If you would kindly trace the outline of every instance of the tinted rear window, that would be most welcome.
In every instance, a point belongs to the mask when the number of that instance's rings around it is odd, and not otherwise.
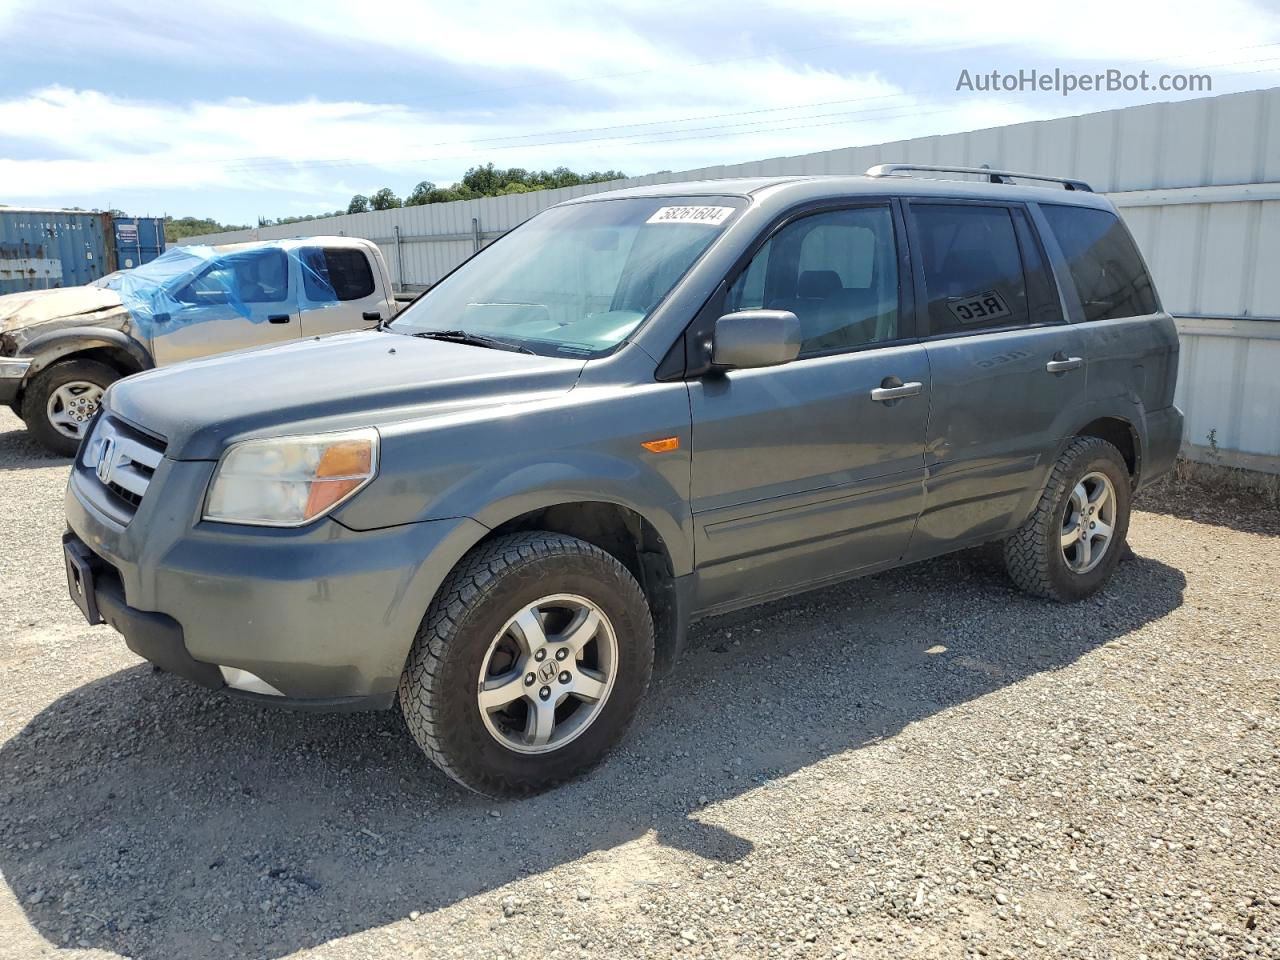
[[[1159,308],[1150,277],[1132,240],[1118,217],[1107,211],[1081,207],[1044,204],[1042,209],[1066,258],[1082,304],[1086,322],[1155,313]]]
[[[302,251],[301,258],[303,266],[304,289],[309,300],[319,302],[356,300],[369,296],[374,293],[374,279],[368,259],[362,251],[349,248],[307,248]]]

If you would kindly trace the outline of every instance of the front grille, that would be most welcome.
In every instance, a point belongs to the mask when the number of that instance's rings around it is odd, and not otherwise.
[[[156,469],[163,457],[165,445],[164,441],[141,431],[118,419],[104,413],[95,425],[82,451],[80,464],[110,496],[116,509],[131,517],[143,499]]]

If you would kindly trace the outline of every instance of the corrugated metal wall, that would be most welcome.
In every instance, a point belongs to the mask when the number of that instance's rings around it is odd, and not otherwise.
[[[1277,394],[1280,306],[1280,88],[1210,98],[1148,105],[1073,117],[628,179],[611,183],[369,213],[190,239],[185,242],[230,242],[325,233],[367,237],[379,243],[396,283],[412,290],[433,283],[475,249],[477,231],[487,241],[543,209],[568,198],[632,185],[739,176],[860,173],[881,162],[947,163],[1039,172],[1084,179],[1116,201],[1149,261],[1166,308],[1179,317],[1184,344],[1179,396],[1188,415],[1187,452],[1280,473],[1280,398]]]

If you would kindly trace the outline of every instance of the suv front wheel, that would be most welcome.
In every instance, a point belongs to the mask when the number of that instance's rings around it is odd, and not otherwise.
[[[1078,437],[1070,442],[1057,461],[1035,510],[1014,535],[1004,542],[1004,558],[1008,573],[1017,586],[1030,594],[1063,602],[1077,601],[1091,595],[1106,583],[1122,556],[1129,522],[1131,485],[1128,470],[1121,453],[1111,444],[1096,437]]]
[[[420,627],[399,685],[400,702],[408,727],[423,750],[450,777],[476,792],[495,797],[535,793],[572,777],[598,762],[626,731],[648,686],[654,657],[653,623],[647,601],[632,574],[614,556],[581,540],[547,531],[502,536],[473,550],[446,579]]]

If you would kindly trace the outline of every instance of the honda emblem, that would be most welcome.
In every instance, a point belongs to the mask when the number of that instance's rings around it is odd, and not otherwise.
[[[96,466],[96,474],[99,480],[105,485],[109,483],[111,474],[113,468],[114,438],[105,438],[101,445]]]

